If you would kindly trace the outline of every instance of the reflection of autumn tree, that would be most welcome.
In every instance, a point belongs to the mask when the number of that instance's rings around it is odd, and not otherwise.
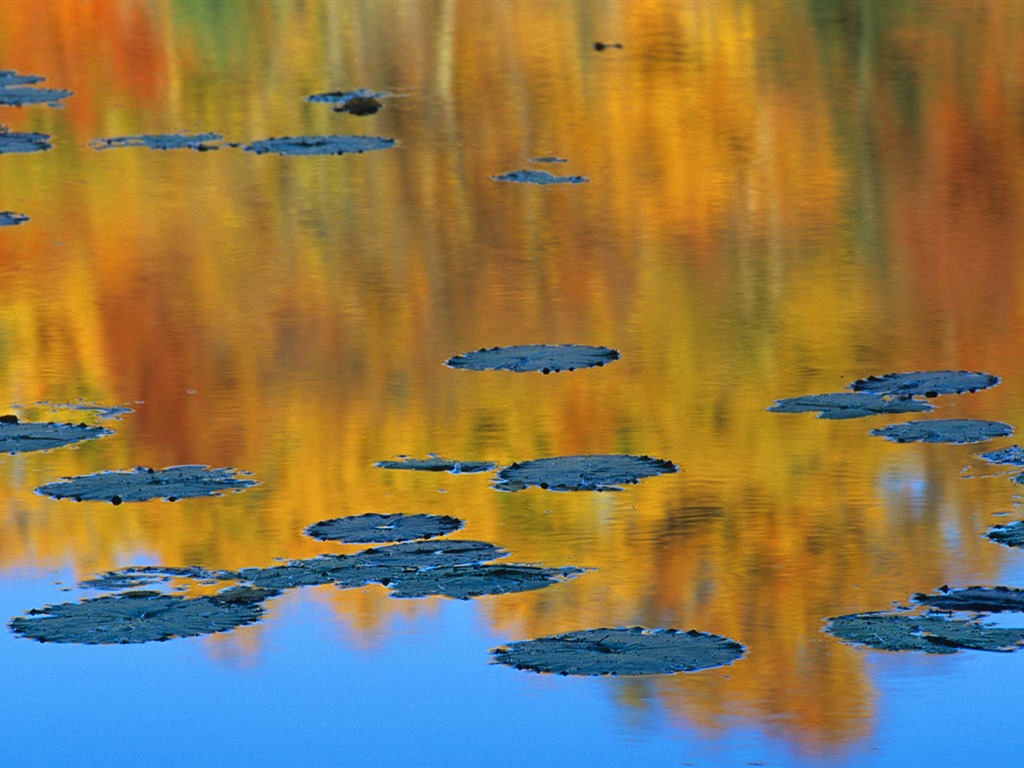
[[[60,140],[53,153],[0,159],[4,201],[34,220],[0,234],[0,361],[6,401],[64,400],[143,401],[110,438],[77,450],[8,459],[0,476],[0,565],[73,564],[82,576],[146,553],[166,563],[237,567],[343,549],[300,534],[314,520],[369,511],[428,511],[467,518],[466,536],[508,545],[516,560],[599,569],[547,591],[482,600],[484,613],[509,638],[628,623],[705,629],[742,640],[751,654],[726,672],[635,683],[622,700],[640,702],[652,690],[689,721],[714,727],[736,709],[777,722],[810,750],[862,736],[873,697],[858,654],[820,633],[825,616],[880,607],[948,580],[993,580],[1003,553],[978,535],[1010,497],[1004,484],[957,478],[969,448],[896,446],[866,435],[877,422],[837,423],[765,413],[773,398],[837,389],[862,374],[918,367],[994,368],[1010,382],[1024,362],[992,325],[1018,331],[1021,164],[1020,12],[1010,3],[976,15],[969,4],[941,3],[879,17],[886,4],[702,3],[487,3],[449,3],[118,4],[11,5],[0,38],[2,64],[76,90],[65,109],[0,113],[12,127],[50,131]],[[485,477],[375,471],[376,459],[431,452],[503,462],[559,453],[634,452],[674,459],[685,471],[618,494],[494,493]],[[262,486],[224,499],[132,506],[58,504],[30,493],[43,480],[101,469],[191,462],[255,470]],[[300,133],[365,132],[399,138],[397,149],[345,158],[258,158],[233,148],[210,152],[91,151],[83,146],[96,135],[214,129],[237,141]],[[447,370],[440,361],[478,346],[539,341],[611,344],[624,358],[603,369],[545,378]],[[431,610],[429,601],[395,601],[378,589],[315,592],[367,643],[396,616]],[[564,170],[593,178],[587,186],[542,190],[490,181],[541,153],[569,157]],[[403,91],[365,121],[302,101],[309,92],[363,86]],[[1006,418],[1012,387],[940,402],[960,414]],[[627,46],[598,55],[590,45],[607,33]]]

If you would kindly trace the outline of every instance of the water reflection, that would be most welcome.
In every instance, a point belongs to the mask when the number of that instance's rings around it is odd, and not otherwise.
[[[416,3],[32,3],[3,8],[0,63],[74,92],[63,108],[2,108],[0,123],[53,136],[54,151],[0,157],[0,207],[31,217],[0,235],[0,403],[70,402],[134,403],[113,437],[73,450],[5,459],[0,470],[0,566],[73,564],[79,578],[126,564],[127,554],[145,552],[162,564],[234,569],[336,550],[301,535],[316,520],[367,512],[426,512],[467,518],[466,537],[508,545],[517,561],[600,569],[549,591],[482,600],[488,622],[511,640],[604,625],[690,626],[740,640],[750,655],[720,674],[633,681],[617,688],[626,707],[659,699],[686,721],[715,728],[744,713],[812,751],[852,742],[869,733],[874,693],[860,654],[821,633],[824,617],[878,608],[947,582],[993,583],[1011,554],[980,536],[1014,497],[1006,478],[961,480],[972,447],[890,445],[867,435],[884,421],[831,422],[764,411],[777,398],[837,390],[865,374],[938,368],[992,371],[1005,381],[990,392],[939,398],[937,415],[1012,421],[1023,410],[1020,294],[1024,133],[1024,7],[1010,3],[554,3],[420,2]],[[509,462],[546,456],[621,452],[667,457],[684,471],[618,494],[494,493],[487,478],[380,471],[375,460],[432,454]],[[239,496],[117,508],[45,500],[32,489],[64,475],[190,463],[251,469],[263,484]],[[339,133],[397,137],[398,147],[364,156],[309,158],[88,148],[96,137],[213,130],[232,141]],[[607,344],[623,354],[613,367],[552,376],[450,371],[442,362],[469,349],[529,343]],[[372,591],[317,591],[358,642],[383,642],[391,616],[435,609]],[[557,173],[586,176],[591,184],[547,187],[496,183],[491,177],[547,153],[568,159]],[[364,87],[403,94],[374,116],[350,116],[305,100],[311,93]],[[260,625],[212,642],[220,653],[258,657]],[[624,48],[596,52],[593,41],[615,38]]]

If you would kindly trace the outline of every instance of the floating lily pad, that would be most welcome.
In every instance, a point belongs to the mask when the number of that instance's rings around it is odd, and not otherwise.
[[[1009,611],[1020,612],[1024,611],[1024,590],[1002,586],[992,587],[973,586],[959,589],[941,588],[937,594],[916,594],[912,596],[915,602],[937,608],[957,611],[976,612],[996,612]]]
[[[401,573],[386,584],[392,591],[392,596],[399,598],[412,598],[430,596],[443,596],[463,600],[486,595],[493,595],[541,589],[573,578],[587,570],[574,567],[544,568],[538,566],[514,564],[473,564],[469,565],[446,566],[408,573]]]
[[[1004,423],[993,421],[962,419],[939,419],[923,421],[909,421],[872,430],[871,435],[880,436],[897,443],[916,442],[961,444],[981,442],[999,437],[1010,436],[1013,432],[1013,427]]]
[[[318,522],[308,527],[304,533],[319,540],[331,540],[349,543],[366,543],[399,542],[431,538],[445,535],[460,529],[465,522],[454,517],[425,514],[370,514],[339,518]]]
[[[29,221],[29,217],[23,214],[11,212],[6,212],[0,211],[0,226],[11,226],[20,224]]]
[[[160,498],[172,501],[183,498],[203,497],[217,495],[229,490],[238,491],[259,484],[254,479],[238,476],[237,470],[229,468],[210,469],[203,465],[182,465],[159,470],[143,467],[138,467],[130,471],[108,471],[70,478],[44,485],[36,489],[37,493],[60,499],[72,499],[76,501],[108,501],[116,504],[132,501],[143,501]]]
[[[396,460],[382,461],[376,462],[374,466],[378,468],[441,472],[448,472],[452,474],[461,474],[487,472],[498,466],[494,462],[470,461],[466,462],[446,459],[431,453],[427,459],[418,459],[406,457],[400,457]]]
[[[19,107],[34,104],[46,104],[52,107],[61,107],[60,101],[72,95],[72,91],[60,89],[29,87],[46,79],[36,75],[21,75],[11,70],[2,70],[0,74],[0,105]]]
[[[499,471],[494,487],[503,491],[519,491],[531,486],[554,491],[620,491],[622,485],[638,483],[641,479],[680,471],[673,462],[646,456],[618,455],[582,455],[539,459],[513,464]]]
[[[104,420],[113,419],[117,419],[123,415],[134,412],[132,408],[121,406],[106,406],[82,402],[68,403],[52,403],[48,401],[40,401],[35,404],[44,407],[51,411],[79,411],[92,413],[97,417]]]
[[[610,629],[604,628],[578,631],[526,641],[515,642],[492,650],[495,662],[521,669],[567,675],[646,675],[696,671],[730,664],[743,656],[745,649],[740,643],[721,636],[692,630],[685,632],[673,629],[648,629],[640,627]]]
[[[999,449],[980,454],[979,457],[988,462],[994,464],[1003,465],[1024,466],[1024,449],[1017,445],[1013,445],[1006,448]]]
[[[540,372],[544,374],[603,366],[620,358],[619,352],[607,347],[566,344],[562,345],[524,345],[483,349],[454,356],[445,362],[447,366],[454,368],[482,371],[487,370],[504,370],[516,372]]]
[[[25,153],[49,150],[53,147],[49,142],[50,136],[42,133],[22,133],[5,131],[0,127],[0,154],[7,153]]]
[[[97,150],[116,148],[141,147],[160,150],[187,149],[199,151],[205,151],[219,148],[217,142],[223,141],[223,136],[213,133],[189,134],[185,133],[173,134],[149,134],[95,139],[89,143],[91,147]]]
[[[397,142],[392,139],[368,136],[348,135],[335,135],[331,136],[309,136],[274,138],[258,141],[248,145],[243,149],[257,154],[274,153],[285,155],[338,155],[369,152],[394,147]]]
[[[389,576],[390,572],[380,572],[370,568],[360,568],[359,564],[348,556],[324,555],[316,558],[291,561],[285,564],[261,568],[244,568],[237,573],[238,578],[260,588],[286,589],[300,587],[333,584],[348,588],[358,587],[378,581]]]
[[[795,397],[777,400],[775,404],[767,409],[771,412],[788,413],[799,413],[820,411],[818,418],[827,419],[846,419],[885,414],[932,411],[935,407],[928,403],[908,398],[891,398],[869,393],[853,392],[843,392]]]
[[[0,88],[6,88],[11,86],[35,84],[44,81],[46,77],[35,75],[22,75],[13,70],[0,70]]]
[[[11,454],[52,449],[113,434],[112,430],[96,426],[50,422],[21,422],[13,415],[0,416],[0,451]]]
[[[226,572],[212,571],[196,566],[186,567],[147,566],[130,566],[106,572],[93,578],[81,581],[78,586],[82,588],[115,591],[126,589],[136,589],[154,584],[167,582],[177,579],[190,579],[209,584],[222,580],[235,578],[235,574]]]
[[[581,176],[557,176],[546,171],[530,170],[517,170],[490,177],[494,180],[506,182],[527,183],[541,185],[574,184],[580,184],[590,182],[588,178]]]
[[[539,157],[531,158],[529,162],[538,163],[564,163],[569,161],[567,159],[555,156],[543,156]]]
[[[920,395],[928,397],[935,397],[942,394],[958,394],[968,392],[974,392],[992,387],[999,383],[999,377],[984,373],[960,371],[934,371],[928,372],[893,373],[880,376],[871,376],[856,381],[849,385],[851,389],[883,395],[901,395],[905,396]]]
[[[847,642],[887,651],[902,651],[913,650],[937,654],[950,654],[962,649],[1001,651],[1016,650],[1024,641],[1024,629],[997,628],[983,625],[977,621],[958,620],[935,615],[916,616],[890,612],[878,612],[849,615],[829,619],[826,631]]]
[[[178,637],[190,637],[226,631],[257,621],[263,614],[262,601],[279,593],[274,590],[259,590],[247,587],[229,589],[212,596],[187,599],[151,591],[138,591],[33,609],[25,616],[13,619],[9,625],[16,634],[43,642],[97,644],[118,644],[160,641]]]
[[[1017,547],[1024,547],[1024,521],[1017,521],[1003,526],[995,526],[989,529],[985,535],[990,539],[1006,546]]]
[[[358,89],[351,91],[338,91],[311,95],[306,99],[311,102],[330,103],[334,111],[345,112],[358,116],[362,116],[377,113],[383,106],[380,99],[391,95],[386,92],[377,92],[367,89]]]

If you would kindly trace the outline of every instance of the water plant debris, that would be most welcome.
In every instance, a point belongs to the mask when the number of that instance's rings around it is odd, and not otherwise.
[[[871,376],[854,382],[848,386],[855,391],[871,392],[879,395],[936,397],[943,394],[958,394],[983,390],[997,385],[1000,381],[999,377],[985,373],[961,371],[933,371],[927,372],[892,373],[879,376]]]
[[[486,348],[454,356],[445,362],[447,366],[454,368],[480,371],[489,370],[503,370],[517,372],[539,372],[544,374],[603,366],[620,358],[619,352],[607,347],[570,344],[556,345],[539,344]]]
[[[985,453],[979,454],[979,458],[993,464],[1001,465],[1024,466],[1024,448],[1018,445],[1014,445],[1005,448],[989,451]]]
[[[212,133],[189,134],[185,133],[172,133],[168,134],[150,134],[105,138],[98,138],[90,142],[90,146],[97,150],[120,148],[141,147],[160,150],[187,149],[202,151],[218,149],[223,138],[220,134]]]
[[[745,655],[745,647],[734,640],[714,634],[690,630],[685,632],[673,629],[649,629],[641,627],[603,628],[577,631],[525,641],[513,642],[491,651],[495,662],[519,669],[565,675],[648,675],[695,671],[728,665]]]
[[[512,464],[498,472],[494,487],[503,491],[517,491],[532,487],[555,491],[620,491],[622,485],[635,484],[645,478],[678,472],[679,468],[673,462],[648,456],[618,455],[581,455],[575,456],[545,458]]]
[[[61,89],[34,87],[34,85],[45,80],[43,76],[31,75],[22,75],[12,70],[1,70],[0,75],[0,105],[18,107],[35,104],[44,104],[51,107],[58,107],[62,106],[60,102],[72,95],[72,91]]]
[[[888,440],[899,443],[914,442],[965,444],[984,441],[1013,434],[1013,428],[1009,425],[1001,422],[969,419],[938,419],[922,421],[909,421],[872,430],[871,435],[884,437]]]
[[[559,176],[546,171],[538,170],[517,170],[490,177],[495,181],[533,184],[540,185],[579,184],[587,183],[591,179],[581,176]]]
[[[825,631],[846,642],[886,651],[919,651],[935,654],[949,654],[964,649],[996,651],[1010,651],[1018,649],[1024,641],[1024,629],[988,627],[976,620],[953,619],[942,615],[931,614],[915,616],[897,612],[876,612],[842,616],[829,619]]]
[[[13,414],[0,416],[0,451],[12,454],[52,449],[113,434],[112,430],[103,427],[54,422],[22,422]]]
[[[395,146],[397,142],[393,139],[369,136],[351,135],[328,135],[326,136],[310,136],[271,138],[254,142],[244,147],[245,150],[257,154],[274,153],[284,155],[333,155],[356,154],[385,149]]]
[[[1024,521],[1016,521],[1003,526],[995,526],[991,528],[986,532],[985,536],[994,541],[1003,545],[1013,547],[1024,547]]]
[[[115,504],[160,499],[171,501],[186,498],[215,496],[226,491],[240,491],[258,484],[256,480],[243,476],[237,470],[230,468],[211,469],[203,465],[182,465],[159,470],[140,466],[130,471],[108,471],[70,478],[40,486],[35,492],[55,498],[82,501],[105,501]]]
[[[390,96],[387,92],[376,92],[369,89],[358,89],[350,91],[339,91],[316,94],[307,97],[308,101],[313,102],[330,103],[335,112],[344,112],[358,116],[363,116],[374,114],[384,108],[380,99]]]
[[[554,568],[546,568],[534,565],[512,564],[471,564],[467,565],[446,566],[412,572],[401,573],[389,581],[388,586],[395,598],[416,598],[428,596],[440,596],[465,600],[477,597],[535,590],[545,588],[571,579],[588,570],[571,566]]]
[[[817,418],[828,419],[849,419],[875,415],[931,411],[935,407],[929,403],[909,398],[894,398],[869,393],[855,392],[833,393],[801,396],[781,399],[767,409],[771,412],[788,413],[820,412]]]
[[[27,153],[52,149],[49,135],[40,133],[28,133],[10,132],[0,128],[0,154],[7,153]]]
[[[0,226],[14,226],[29,221],[29,217],[23,214],[12,212],[8,212],[0,211]]]
[[[465,522],[455,517],[426,514],[385,514],[370,513],[362,515],[338,518],[318,522],[306,528],[305,533],[315,539],[351,543],[369,543],[400,542],[431,538],[446,535],[462,528]]]
[[[494,462],[478,461],[460,461],[447,459],[434,454],[429,454],[428,458],[420,459],[400,456],[395,460],[377,461],[374,466],[378,468],[397,470],[410,470],[434,472],[448,472],[452,474],[464,474],[486,472],[493,469],[497,466]]]

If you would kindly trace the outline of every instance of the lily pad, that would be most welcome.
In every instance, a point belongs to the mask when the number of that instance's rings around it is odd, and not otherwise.
[[[563,345],[524,345],[504,347],[485,348],[455,356],[446,361],[446,365],[453,368],[482,371],[487,370],[504,370],[516,372],[540,372],[544,374],[603,366],[620,358],[619,352],[608,347],[567,344]]]
[[[928,403],[908,398],[891,398],[869,393],[853,392],[843,392],[795,397],[777,400],[775,404],[767,409],[771,412],[788,413],[799,413],[820,411],[818,418],[827,419],[846,419],[885,414],[932,411],[935,407]]]
[[[224,632],[257,621],[264,613],[262,601],[279,593],[274,590],[259,590],[247,587],[229,589],[212,596],[187,599],[151,591],[137,591],[85,600],[77,603],[65,603],[32,610],[25,616],[13,619],[9,625],[16,634],[43,642],[102,644],[140,643]]]
[[[188,134],[184,133],[150,134],[95,139],[89,143],[91,147],[97,150],[116,148],[141,147],[160,150],[185,149],[190,149],[198,151],[206,151],[220,148],[217,143],[223,140],[223,136],[215,133]]]
[[[532,170],[517,170],[490,177],[494,180],[504,182],[527,183],[541,185],[574,184],[581,184],[589,182],[589,178],[581,176],[557,176],[546,171]]]
[[[0,88],[5,88],[18,85],[28,85],[43,82],[46,78],[42,76],[34,75],[22,75],[13,70],[0,70]]]
[[[210,469],[203,465],[182,465],[159,470],[139,466],[131,471],[108,471],[70,478],[44,485],[36,489],[37,493],[60,499],[72,499],[76,501],[108,501],[115,504],[132,501],[143,501],[160,498],[172,501],[183,498],[203,497],[217,495],[229,490],[238,491],[259,484],[255,480],[245,477],[239,477],[236,470],[229,468]]]
[[[481,596],[536,590],[569,580],[587,570],[574,567],[544,568],[532,565],[508,564],[471,564],[467,565],[447,566],[399,574],[386,584],[392,591],[392,596],[398,598],[413,598],[429,596],[442,596],[464,600]]]
[[[382,461],[376,462],[374,466],[378,468],[398,470],[397,469],[439,472],[448,472],[452,474],[462,474],[486,472],[493,469],[497,466],[494,462],[471,461],[459,461],[446,459],[431,453],[427,459],[419,459],[407,457],[400,457],[396,460]]]
[[[567,159],[555,156],[542,156],[538,157],[530,158],[530,162],[537,163],[564,163],[569,161]]]
[[[92,413],[98,418],[104,420],[118,419],[123,415],[134,412],[132,408],[124,406],[106,406],[84,402],[64,403],[54,403],[47,401],[40,401],[35,404],[51,411],[79,411]]]
[[[318,557],[301,560],[295,560],[284,564],[262,568],[244,568],[237,573],[238,578],[260,588],[287,589],[299,587],[333,584],[348,588],[353,588],[376,582],[389,576],[390,572],[383,573],[370,568],[362,568],[348,556],[330,555],[323,555]]]
[[[928,397],[935,397],[942,394],[958,394],[968,392],[974,392],[992,387],[1000,382],[999,377],[987,373],[959,371],[932,371],[926,372],[892,373],[881,376],[871,376],[856,381],[848,386],[855,391],[870,392],[881,395],[901,395],[905,396],[920,395]]]
[[[274,138],[253,142],[243,149],[257,154],[274,153],[285,155],[338,155],[360,153],[386,149],[395,146],[397,142],[393,139],[358,135],[329,135]]]
[[[145,566],[129,566],[124,568],[106,572],[93,578],[81,581],[78,586],[82,588],[109,591],[119,591],[125,589],[136,589],[154,584],[167,582],[177,579],[189,579],[209,584],[222,580],[235,578],[236,574],[218,571],[211,571],[197,566],[187,567]]]
[[[648,629],[640,627],[610,629],[604,628],[578,631],[526,641],[515,642],[492,650],[495,662],[525,670],[569,675],[646,675],[696,671],[730,664],[743,656],[745,649],[740,643],[718,635],[691,630],[686,632],[673,629]]]
[[[11,454],[52,449],[113,434],[112,430],[103,427],[53,422],[22,422],[12,415],[0,416],[0,451]]]
[[[872,430],[871,435],[880,436],[897,443],[916,442],[964,444],[979,442],[1010,435],[1014,432],[1011,426],[1001,422],[969,419],[939,419],[923,421],[909,421]]]
[[[937,594],[926,594],[920,593],[913,595],[913,600],[918,603],[941,609],[970,612],[996,612],[1009,611],[1020,612],[1024,611],[1024,590],[1011,588],[1003,586],[991,587],[973,586],[959,589],[941,588]]]
[[[995,450],[980,454],[979,457],[992,464],[1003,465],[1024,466],[1024,449],[1017,445],[1013,445],[1005,448]]]
[[[620,491],[622,485],[638,483],[641,479],[680,471],[673,462],[646,456],[618,455],[582,455],[576,456],[546,458],[512,464],[498,472],[494,488],[504,491],[519,491],[531,486],[554,491]]]
[[[351,543],[366,543],[399,542],[431,538],[445,535],[462,528],[465,522],[455,517],[424,514],[380,514],[370,513],[357,516],[345,517],[322,521],[309,526],[304,533],[319,540],[330,540]]]
[[[2,70],[0,74],[0,105],[19,107],[34,104],[46,104],[52,107],[61,107],[60,102],[72,95],[71,90],[31,87],[47,78],[35,75],[23,75],[11,70]]]
[[[1024,547],[1024,521],[1017,521],[1003,526],[995,526],[989,529],[985,535],[990,539],[1006,546],[1017,547]]]
[[[0,211],[0,226],[11,226],[20,224],[29,221],[29,217],[23,214],[11,212],[6,212]]]
[[[391,95],[386,92],[377,92],[367,89],[357,89],[352,91],[339,91],[316,94],[307,97],[307,101],[314,102],[327,103],[331,104],[334,111],[345,112],[358,116],[363,116],[376,113],[383,107],[380,99]]]
[[[49,135],[40,133],[28,133],[10,132],[0,128],[0,154],[7,153],[27,153],[52,149]]]
[[[844,641],[881,650],[894,651],[913,650],[936,654],[950,654],[962,649],[1001,651],[1015,650],[1024,643],[1024,629],[997,628],[984,625],[977,621],[958,620],[935,615],[916,616],[890,612],[878,612],[842,616],[829,619],[826,631]]]

